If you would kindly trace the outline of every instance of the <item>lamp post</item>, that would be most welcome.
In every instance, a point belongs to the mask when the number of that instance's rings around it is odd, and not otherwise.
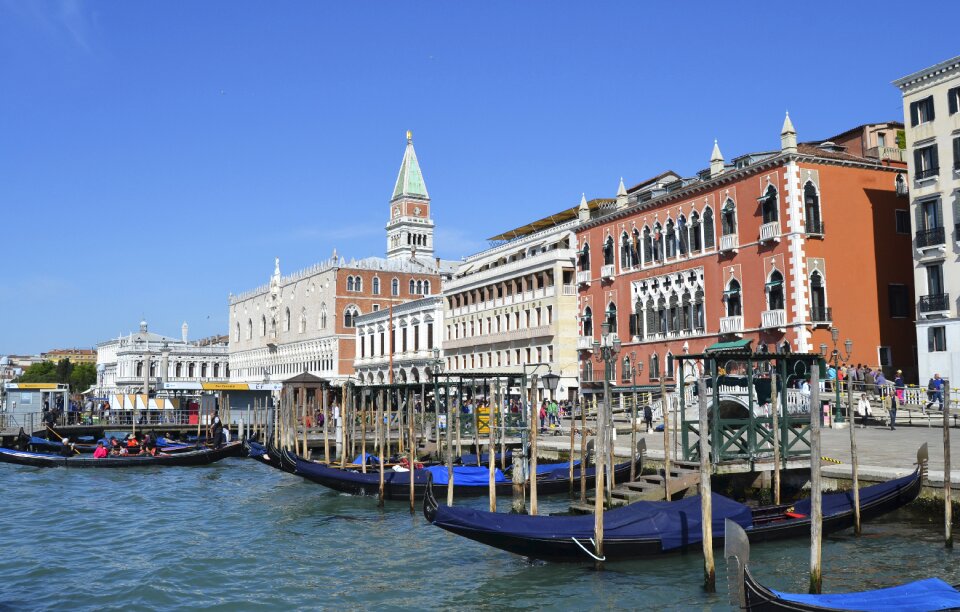
[[[636,481],[636,462],[633,456],[636,449],[637,410],[638,408],[638,396],[636,384],[637,375],[642,372],[643,366],[642,361],[637,361],[636,351],[631,351],[631,369],[630,374],[632,382],[632,402],[633,406],[632,410],[631,429],[631,461],[630,482]]]
[[[610,321],[612,313],[608,311],[606,318],[601,327],[602,333],[600,339],[593,342],[594,358],[604,364],[604,376],[603,380],[604,400],[602,407],[597,416],[597,447],[595,467],[595,555],[603,559],[603,536],[604,484],[604,465],[610,450],[608,446],[610,439],[609,419],[611,406],[610,401],[610,378],[611,366],[615,363],[622,346],[621,341],[615,332],[611,333]]]
[[[438,388],[438,374],[442,371],[443,361],[440,356],[440,348],[434,347],[432,351],[433,358],[431,364],[431,376],[433,380],[434,394],[435,427],[436,433],[437,455],[438,460],[441,459],[441,445],[439,419],[440,413],[440,404]],[[447,423],[447,431],[449,431],[449,423]],[[426,408],[426,402],[424,402],[424,411]]]
[[[845,353],[842,356],[838,347],[839,335],[839,329],[831,326],[830,331],[833,348],[828,357],[827,353],[828,347],[824,342],[819,345],[821,355],[828,358],[828,361],[838,373],[833,380],[836,395],[835,406],[834,422],[839,423],[843,422],[843,414],[840,408],[840,396],[839,373],[838,369],[841,361],[845,362],[849,361],[852,355],[853,341],[848,338],[844,341],[844,349]]]

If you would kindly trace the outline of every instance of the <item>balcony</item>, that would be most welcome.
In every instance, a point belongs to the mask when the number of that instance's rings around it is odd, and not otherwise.
[[[896,147],[887,147],[873,147],[866,150],[866,157],[879,159],[880,160],[888,160],[900,162],[905,162],[904,154],[904,150]]]
[[[729,316],[720,318],[720,334],[737,334],[742,333],[744,328],[743,323],[743,316]]]
[[[773,221],[775,222],[765,223],[760,226],[760,242],[762,243],[770,241],[780,242],[781,230],[779,221]]]
[[[601,278],[605,280],[613,280],[615,273],[615,266],[612,264],[608,265],[603,265],[601,269]]]
[[[826,307],[820,306],[820,307],[811,307],[811,321],[816,324],[828,324],[832,322],[832,307]]]
[[[950,309],[949,294],[944,293],[940,294],[933,294],[921,296],[918,307],[919,312],[926,315],[931,314],[949,313]]]
[[[914,175],[914,179],[917,181],[921,181],[938,177],[939,173],[939,167],[932,167],[922,170],[917,170]]]
[[[593,336],[579,336],[577,342],[577,349],[580,351],[593,351]]]
[[[806,234],[812,236],[823,236],[825,232],[824,228],[825,226],[824,221],[810,221],[808,220],[805,225],[806,230]]]
[[[763,311],[761,314],[761,322],[763,328],[783,328],[786,324],[786,311],[782,309]]]
[[[945,228],[941,226],[923,230],[916,231],[916,247],[918,250],[926,248],[945,246]]]
[[[720,245],[719,252],[736,252],[739,247],[738,235],[735,234],[720,235]]]
[[[577,291],[576,286],[572,285],[563,285],[562,294],[564,296],[577,296]]]
[[[577,280],[578,284],[589,285],[591,281],[591,273],[588,269],[583,271],[577,271]]]

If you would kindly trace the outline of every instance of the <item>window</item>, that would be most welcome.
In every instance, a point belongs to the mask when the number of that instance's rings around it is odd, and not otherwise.
[[[771,274],[770,279],[767,283],[768,302],[769,310],[784,310],[783,275],[776,270]]]
[[[592,311],[590,307],[586,307],[584,311],[582,318],[583,325],[582,326],[582,336],[593,337],[592,317]]]
[[[654,243],[653,248],[653,261],[662,262],[664,258],[664,242],[662,228],[660,224],[656,223],[654,227],[653,236]]]
[[[286,307],[284,315],[284,331],[289,332],[291,328],[291,318],[290,311],[289,307]]]
[[[934,120],[934,101],[932,96],[910,103],[910,109],[911,127]]]
[[[896,233],[910,235],[909,211],[902,209],[897,209],[895,212],[895,217]]]
[[[649,360],[650,366],[650,380],[656,380],[660,378],[660,374],[659,361],[658,355],[655,353],[650,356]]]
[[[347,307],[344,311],[344,328],[351,328],[355,327],[355,319],[360,313],[356,307],[351,305]]]
[[[668,352],[665,359],[664,376],[669,379],[674,378],[674,358],[672,354]]]
[[[811,317],[814,322],[825,322],[831,319],[827,316],[826,305],[825,290],[822,276],[819,271],[814,271],[811,275],[810,280],[811,302]]]
[[[928,295],[934,296],[934,294],[938,296],[944,294],[943,271],[942,264],[939,263],[925,266],[927,274]]]
[[[879,346],[878,349],[878,357],[880,366],[892,366],[893,364],[892,352],[890,346]]]
[[[727,316],[729,317],[742,315],[741,288],[740,283],[736,280],[731,280],[726,291],[724,293],[726,298]]]
[[[960,136],[958,136],[953,139],[952,143],[953,155],[953,166],[954,170],[960,170]]]
[[[260,336],[262,337],[266,335],[267,331],[267,326],[266,319],[265,315],[262,315],[261,319],[260,332]]]
[[[235,326],[235,331],[234,340],[239,342],[240,338],[240,324],[238,321]]]
[[[358,292],[362,291],[362,277],[358,276],[357,275],[354,279],[354,290]]]
[[[941,203],[939,198],[930,199],[918,203],[918,230],[922,231],[931,230],[943,227],[943,219]]]
[[[298,332],[303,334],[306,330],[307,324],[307,320],[306,309],[302,307],[298,323]]]
[[[715,247],[714,226],[714,222],[712,209],[708,207],[704,210],[703,217],[703,245],[704,249],[709,249]]]
[[[430,281],[428,280],[424,280],[423,283],[423,292],[421,292],[425,295],[429,295],[430,293]]]
[[[415,281],[410,279],[409,284],[409,293],[411,294],[415,294]]]
[[[372,281],[372,291],[373,295],[380,295],[380,281],[379,277],[374,277]]]
[[[604,244],[603,253],[604,261],[604,265],[614,265],[614,242],[612,236],[608,236]]]
[[[880,148],[885,148],[886,146],[886,137],[885,133],[881,132],[877,132],[877,146]]]
[[[689,234],[690,248],[690,253],[695,253],[700,251],[702,247],[701,234],[700,235],[701,228],[700,217],[696,212],[692,212],[690,219],[690,230]]]
[[[400,288],[399,279],[393,278],[391,284],[391,294],[394,296],[398,296],[400,291],[399,286]]]
[[[608,306],[606,314],[606,323],[608,323],[610,333],[617,333],[617,309],[615,304],[612,301]]]
[[[327,329],[327,310],[325,304],[321,304],[319,317],[318,318],[318,328],[322,330]]]
[[[653,260],[653,245],[651,232],[649,227],[644,227],[643,232],[643,263],[648,264]]]
[[[252,320],[248,318],[247,327],[247,332],[246,336],[247,340],[248,340],[252,339],[253,329],[252,324]]]
[[[920,180],[932,177],[937,176],[939,172],[939,167],[937,148],[935,144],[919,148],[914,150],[914,175],[917,180]]]
[[[888,284],[888,299],[890,314],[891,318],[906,318],[910,316],[910,308],[909,303],[910,299],[906,285],[898,284]]]
[[[681,215],[678,220],[678,251],[680,255],[687,255],[689,248],[688,225],[685,216]]]
[[[580,251],[578,265],[580,271],[590,271],[590,251],[589,244],[584,244],[582,250]]]
[[[671,258],[677,256],[676,243],[676,233],[673,220],[669,219],[666,224],[666,232],[665,243],[666,257]]]
[[[378,304],[372,304],[372,311],[375,312],[379,311],[380,309],[380,305]]]
[[[943,352],[947,350],[946,343],[946,339],[945,326],[933,326],[928,328],[928,352]]]
[[[947,94],[948,100],[948,109],[950,115],[956,114],[960,108],[960,87],[956,87],[949,90]]]
[[[804,199],[805,219],[806,233],[811,234],[823,234],[823,229],[819,198],[816,188],[812,182],[807,182],[804,187]]]
[[[764,224],[778,221],[778,201],[776,189],[771,184],[767,189],[762,199],[761,205],[763,222]]]
[[[736,225],[735,204],[732,199],[728,199],[723,206],[721,213],[721,225],[722,235],[730,235],[736,233]]]

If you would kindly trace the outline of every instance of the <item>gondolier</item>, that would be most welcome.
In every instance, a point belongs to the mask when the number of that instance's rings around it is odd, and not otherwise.
[[[218,411],[214,410],[210,427],[208,432],[208,436],[210,439],[210,443],[214,448],[218,448],[222,445],[223,433],[223,427],[222,422],[218,415]]]

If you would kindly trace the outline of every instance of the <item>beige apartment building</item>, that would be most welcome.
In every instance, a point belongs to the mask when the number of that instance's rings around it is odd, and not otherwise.
[[[903,93],[906,145],[908,150],[909,188],[914,241],[913,254],[917,311],[916,323],[919,382],[923,384],[936,373],[956,384],[960,382],[960,259],[960,55],[893,82]]]

